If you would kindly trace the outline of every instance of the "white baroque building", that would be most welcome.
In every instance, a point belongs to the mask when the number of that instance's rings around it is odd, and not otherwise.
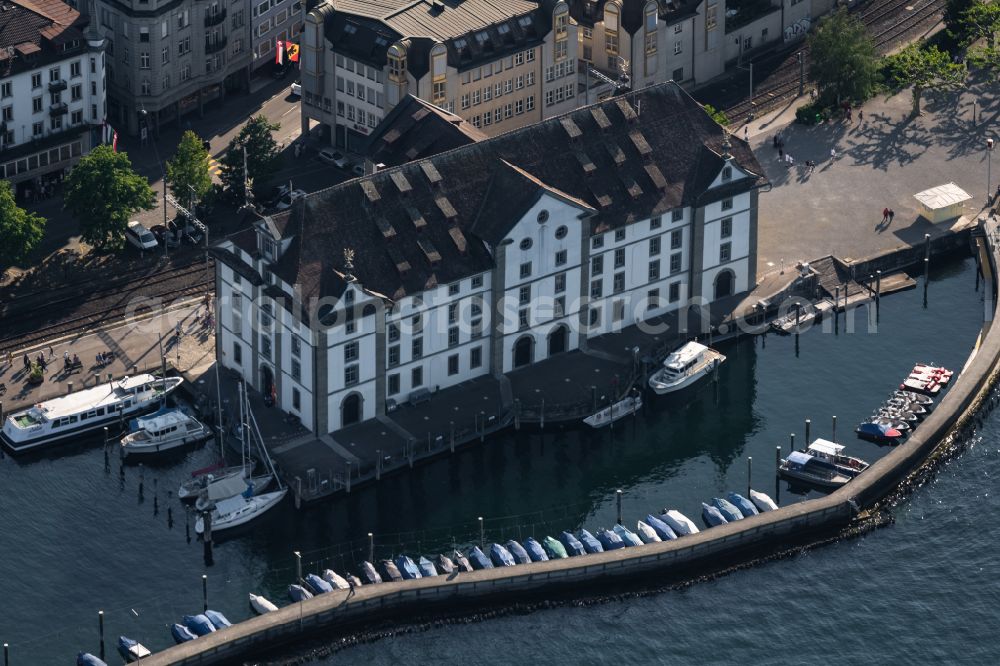
[[[666,82],[497,136],[313,193],[289,210],[268,218],[217,246],[217,358],[320,435],[384,413],[388,400],[399,402],[488,373],[498,376],[572,349],[586,348],[588,339],[696,303],[730,297],[753,288],[756,269],[757,196],[766,179],[747,144],[729,136],[676,84]]]

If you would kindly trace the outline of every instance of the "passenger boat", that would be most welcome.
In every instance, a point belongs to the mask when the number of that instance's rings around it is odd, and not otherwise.
[[[528,537],[524,542],[524,547],[530,558],[534,562],[547,561],[549,558],[541,544],[532,537]]]
[[[649,385],[657,395],[662,395],[680,390],[695,383],[702,377],[706,376],[727,359],[719,352],[697,342],[692,341],[687,343],[677,350],[671,353],[663,362],[663,367],[653,374],[649,381]]]
[[[171,634],[177,644],[184,643],[196,639],[198,636],[192,632],[186,627],[184,625],[175,623],[170,627]]]
[[[80,652],[78,653],[76,662],[77,666],[108,666],[108,664],[104,661],[92,654]]]
[[[123,636],[119,636],[117,646],[118,651],[122,657],[127,662],[132,662],[145,657],[151,656],[152,652],[147,648],[136,640]]]
[[[158,378],[150,374],[139,374],[38,403],[26,409],[10,414],[5,421],[0,436],[0,441],[16,453],[54,444],[123,420],[132,415],[144,413],[158,407],[184,380],[178,377]]]
[[[734,492],[729,492],[726,499],[742,513],[743,517],[750,517],[759,513],[758,510],[750,500]]]
[[[278,607],[266,598],[260,595],[249,593],[249,603],[253,611],[258,614],[261,615],[271,612],[277,611]]]
[[[542,542],[543,548],[550,559],[563,559],[569,556],[565,548],[560,541],[550,536],[546,536]]]
[[[418,560],[417,564],[422,576],[425,577],[434,577],[438,575],[438,573],[433,563],[425,557],[421,556]]]
[[[879,443],[894,443],[903,437],[903,432],[893,427],[890,423],[884,422],[869,421],[861,423],[856,429],[856,433],[859,438]]]
[[[743,514],[738,508],[726,500],[717,497],[712,499],[712,505],[716,507],[722,515],[726,518],[727,522],[732,522],[743,519]]]
[[[839,472],[851,478],[855,477],[869,467],[869,463],[859,458],[843,454],[846,447],[824,439],[817,439],[808,446],[805,453],[813,456],[818,459],[827,461],[835,466]]]
[[[401,573],[394,563],[390,560],[387,559],[380,562],[383,574],[385,574],[384,580],[391,582],[401,582],[403,579]]]
[[[503,546],[497,543],[493,543],[490,547],[490,556],[493,563],[498,567],[507,567],[514,566],[517,564],[510,552]]]
[[[581,529],[578,534],[579,540],[587,553],[598,553],[604,550],[600,542],[586,529]]]
[[[665,523],[679,536],[683,536],[697,533],[700,531],[694,522],[682,513],[673,509],[663,511],[659,517]]]
[[[719,510],[717,507],[702,502],[702,516],[705,523],[708,527],[712,527],[726,524],[728,521]]]
[[[344,578],[331,569],[325,569],[322,573],[322,578],[334,588],[342,590],[348,590],[350,586],[349,582]]]
[[[848,482],[851,478],[837,471],[836,467],[809,454],[798,451],[792,451],[787,458],[781,461],[778,472],[781,477],[819,487],[828,488],[836,488],[842,486]]]
[[[436,559],[437,563],[437,568],[444,574],[450,574],[456,571],[456,566],[452,559],[443,554],[439,554]]]
[[[232,626],[232,624],[224,614],[218,611],[209,609],[204,612],[204,614],[211,622],[216,629],[219,630]]]
[[[288,587],[288,594],[292,602],[301,602],[313,598],[313,594],[303,586],[296,584],[290,584]]]
[[[622,525],[616,523],[611,530],[620,537],[627,547],[631,547],[643,545],[642,541],[637,534],[633,533]]]
[[[130,432],[120,440],[123,455],[127,457],[157,454],[212,439],[211,429],[179,408],[158,409],[154,414],[134,419],[130,422]]]
[[[455,550],[453,554],[453,558],[456,570],[464,572],[470,572],[474,570],[470,562],[466,556],[459,551]]]
[[[764,512],[776,510],[780,507],[765,493],[757,491],[751,489],[749,492],[751,500],[760,512]]]
[[[679,537],[677,534],[666,522],[652,514],[647,514],[646,518],[646,522],[656,533],[662,540],[673,540]]]
[[[586,554],[586,551],[582,543],[569,531],[563,531],[560,535],[560,540],[565,547],[568,554],[572,556],[576,556]]]
[[[287,493],[287,488],[276,491],[248,497],[241,495],[217,501],[211,512],[211,527],[213,531],[220,531],[237,527],[248,523],[279,504]],[[204,518],[200,515],[195,521],[195,532],[200,535],[204,532]]]
[[[365,584],[378,584],[383,582],[381,577],[373,565],[367,561],[363,561],[359,566],[361,573],[361,577]]]
[[[596,536],[605,551],[611,551],[627,547],[621,536],[612,531],[602,528],[597,531]]]
[[[624,398],[586,418],[582,422],[593,428],[599,428],[604,427],[624,417],[638,412],[642,406],[642,399],[640,395],[629,395]]]
[[[210,633],[213,633],[217,630],[208,617],[203,614],[195,615],[184,615],[181,622],[192,632],[198,636],[204,636]]]
[[[510,540],[504,545],[518,564],[527,564],[531,562],[531,559],[526,550],[521,544],[514,540]]]
[[[313,573],[309,573],[305,577],[304,581],[308,589],[315,595],[325,594],[333,591],[334,589],[332,585],[321,577]]]
[[[492,569],[494,566],[490,559],[488,558],[478,546],[473,546],[468,553],[468,560],[476,570]]]
[[[637,523],[637,533],[642,542],[647,544],[652,543],[661,542],[662,540],[655,530],[648,524],[640,520]]]
[[[938,394],[942,388],[942,384],[933,378],[928,378],[908,377],[899,385],[899,390],[909,391],[923,394],[929,396],[934,396]]]
[[[395,563],[404,580],[412,580],[422,578],[422,574],[420,573],[419,569],[410,557],[405,555],[400,555],[395,559]]]

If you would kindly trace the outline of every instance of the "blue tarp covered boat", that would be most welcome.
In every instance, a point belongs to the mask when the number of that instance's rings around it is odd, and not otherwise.
[[[527,564],[531,562],[531,558],[523,546],[515,540],[510,540],[504,545],[518,564]]]
[[[605,551],[609,551],[624,548],[626,544],[619,535],[612,531],[602,528],[598,530],[598,531],[596,536]]]
[[[530,558],[534,562],[547,561],[548,557],[540,543],[532,537],[528,537],[524,542],[524,547]]]
[[[153,653],[147,648],[136,640],[123,636],[119,636],[117,646],[119,652],[124,659],[128,662],[132,662],[145,657],[149,656]]]
[[[581,542],[569,531],[563,531],[560,536],[560,540],[566,548],[568,555],[575,556],[586,554],[586,550]]]
[[[562,559],[568,557],[568,553],[562,543],[556,539],[550,536],[546,536],[542,541],[542,545],[546,553],[550,559]]]
[[[310,573],[305,576],[305,581],[311,591],[315,594],[322,594],[332,592],[334,588],[331,584],[319,576],[313,573]]]
[[[290,584],[288,587],[288,595],[293,602],[301,602],[313,598],[313,594],[302,586],[297,584]]]
[[[422,577],[420,570],[410,557],[405,555],[400,555],[395,559],[395,563],[404,580],[409,580],[418,579]]]
[[[490,560],[482,551],[478,546],[473,546],[468,553],[468,559],[474,569],[479,570],[495,568]]]
[[[184,625],[175,623],[170,627],[171,634],[177,644],[180,644],[197,638],[197,635],[192,632],[186,627]]]
[[[383,582],[381,577],[374,567],[374,565],[367,561],[363,561],[360,565],[361,578],[365,584],[377,584]]]
[[[744,517],[749,517],[759,513],[757,509],[751,501],[735,492],[728,492],[727,497],[728,501],[739,509]]]
[[[581,529],[578,534],[579,539],[584,548],[587,553],[598,553],[604,550],[600,542],[586,529]]]
[[[726,524],[728,521],[716,507],[702,502],[702,517],[707,526],[711,527]]]
[[[866,422],[860,424],[856,430],[858,437],[864,439],[877,442],[894,442],[903,437],[902,432],[895,428],[890,423],[878,422]]]
[[[216,631],[215,627],[209,619],[203,614],[187,615],[182,617],[182,623],[197,636],[203,636]]]
[[[677,538],[676,532],[665,522],[652,514],[647,514],[645,522],[653,529],[662,540],[672,540]]]
[[[108,666],[106,662],[102,660],[90,653],[86,653],[80,652],[77,657],[77,666]]]
[[[743,519],[744,516],[738,508],[726,500],[717,497],[712,499],[712,505],[716,507],[723,516],[728,522],[732,522]]]
[[[516,562],[511,553],[503,546],[497,543],[493,543],[490,547],[490,556],[493,563],[497,566],[515,566]]]
[[[403,579],[401,573],[395,564],[390,560],[382,560],[380,563],[385,580],[389,582],[401,582]]]
[[[439,554],[436,559],[437,568],[442,573],[446,575],[455,572],[457,567],[453,560],[444,554]]]
[[[217,630],[232,626],[232,623],[221,612],[209,609],[205,611],[204,615],[210,620]]]
[[[639,536],[629,530],[621,525],[617,524],[613,526],[613,532],[619,536],[625,544],[627,546],[641,546],[643,543]]]
[[[427,577],[433,577],[439,575],[433,563],[425,557],[421,556],[418,561],[418,567],[422,576]]]

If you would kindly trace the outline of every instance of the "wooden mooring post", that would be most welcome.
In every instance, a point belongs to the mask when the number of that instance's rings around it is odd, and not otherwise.
[[[100,657],[103,661],[105,657],[105,649],[104,626],[104,611],[100,609],[98,613],[99,629],[99,649]]]
[[[212,531],[212,524],[211,511],[207,511],[203,513],[203,524],[204,528],[203,535],[203,546],[204,562],[206,566],[211,566],[214,562],[213,554]]]
[[[479,515],[478,520],[480,536],[480,548],[485,550],[485,542],[484,521],[483,517]]]
[[[780,466],[782,447],[779,445],[776,446],[775,461],[775,502],[780,504],[780,477],[778,473],[778,470]]]
[[[293,551],[293,555],[295,556],[296,580],[298,584],[303,584],[302,571],[302,566],[301,551]]]
[[[750,496],[750,491],[752,487],[752,457],[748,456],[747,459],[747,498],[751,497]]]
[[[623,492],[620,488],[616,491],[617,511],[617,524],[622,525],[623,516],[622,515],[622,498]]]
[[[207,579],[207,575],[203,574],[202,577],[203,606],[203,612],[208,610],[208,598]]]
[[[805,441],[807,447],[811,441],[811,419],[805,419]]]
[[[368,561],[373,564],[374,556],[374,546],[373,533],[367,533],[368,541]]]
[[[832,440],[835,444],[837,440],[836,430],[837,428],[837,418],[834,414],[832,417]]]

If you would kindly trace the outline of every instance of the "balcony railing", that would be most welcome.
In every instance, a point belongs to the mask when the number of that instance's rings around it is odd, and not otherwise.
[[[68,86],[67,81],[63,79],[53,81],[49,81],[48,88],[50,92],[60,92],[66,90]]]
[[[226,9],[213,13],[206,14],[204,21],[205,28],[218,25],[224,21],[227,15]]]
[[[205,53],[206,55],[218,52],[224,49],[227,43],[227,38],[223,36],[213,40],[209,39],[206,39],[205,46]]]
[[[68,106],[66,102],[61,102],[50,106],[49,115],[54,117],[68,113]]]

